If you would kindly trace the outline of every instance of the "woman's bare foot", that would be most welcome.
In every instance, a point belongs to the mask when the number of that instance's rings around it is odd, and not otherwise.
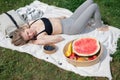
[[[103,25],[105,26],[102,26],[98,28],[96,28],[100,31],[108,31],[109,30],[109,26],[107,25]]]

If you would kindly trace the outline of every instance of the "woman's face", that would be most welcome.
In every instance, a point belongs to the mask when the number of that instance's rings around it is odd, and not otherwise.
[[[35,36],[37,32],[34,30],[30,28],[26,28],[21,34],[25,41],[26,40],[30,40],[31,39]]]

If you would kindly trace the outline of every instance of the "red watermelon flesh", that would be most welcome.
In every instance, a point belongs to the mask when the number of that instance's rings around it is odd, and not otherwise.
[[[100,48],[99,41],[98,41],[94,38],[89,38],[91,37],[87,38],[82,38],[78,39],[73,42],[73,50],[77,55],[82,56],[90,56],[96,54],[99,50]]]

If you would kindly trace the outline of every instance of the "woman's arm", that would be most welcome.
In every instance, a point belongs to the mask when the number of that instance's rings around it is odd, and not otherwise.
[[[60,36],[56,35],[45,35],[36,40],[33,40],[32,43],[35,44],[43,45],[48,44],[54,44],[64,40],[64,38]]]

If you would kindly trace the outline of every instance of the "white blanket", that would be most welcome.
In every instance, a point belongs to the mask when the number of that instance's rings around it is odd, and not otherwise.
[[[57,52],[54,52],[56,53],[50,55],[43,52],[43,46],[39,45],[28,44],[23,46],[17,47],[11,44],[10,39],[5,37],[6,36],[0,33],[0,46],[6,48],[13,49],[11,50],[16,50],[21,52],[25,52],[34,56],[35,57],[46,61],[52,63],[57,66],[65,70],[71,71],[77,74],[84,76],[91,76],[102,77],[106,77],[110,80],[112,79],[110,68],[110,61],[113,59],[110,56],[110,54],[114,54],[115,50],[116,52],[117,42],[118,38],[120,38],[120,29],[114,28],[116,27],[109,26],[109,30],[107,31],[99,31],[99,30],[94,28],[94,25],[91,27],[88,26],[81,34],[75,35],[70,35],[60,34],[61,36],[65,38],[65,40],[61,42],[56,44],[56,45],[58,48]],[[76,67],[72,65],[67,62],[65,57],[63,53],[63,49],[66,43],[74,39],[79,38],[84,36],[89,36],[97,38],[103,45],[104,48],[103,53],[102,60],[101,58],[100,62],[92,66],[86,67]],[[38,6],[36,7],[38,8],[44,12],[44,15],[42,16],[49,17],[67,16],[68,17],[73,13],[66,9],[53,6],[48,5],[39,1],[34,1],[34,2],[29,5],[29,6],[34,7]]]

